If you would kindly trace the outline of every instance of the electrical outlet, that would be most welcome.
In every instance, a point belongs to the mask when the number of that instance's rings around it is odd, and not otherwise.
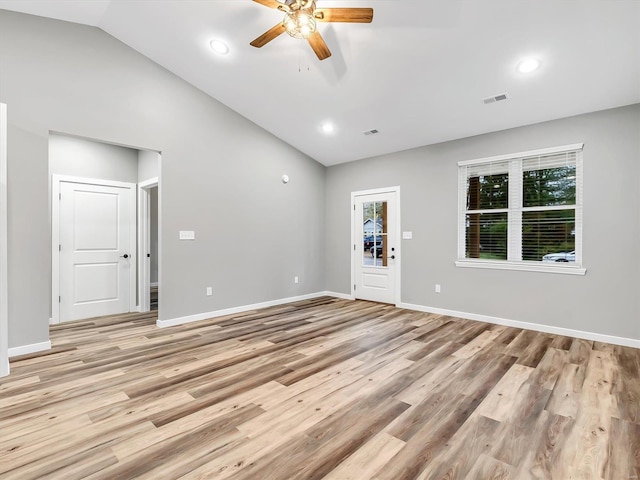
[[[206,290],[206,294],[207,296],[211,296],[212,294],[212,287],[207,287]]]
[[[299,277],[297,276],[294,277],[294,282],[295,284],[299,284]]]
[[[435,287],[435,293],[441,293],[441,286],[440,284],[436,284]]]

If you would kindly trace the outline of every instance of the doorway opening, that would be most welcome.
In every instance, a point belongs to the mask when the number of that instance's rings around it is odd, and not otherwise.
[[[146,297],[140,295],[150,269],[142,270],[146,263],[146,255],[151,253],[141,234],[142,229],[147,236],[150,228],[155,228],[156,236],[159,214],[157,201],[152,203],[155,221],[150,226],[148,217],[141,217],[140,186],[158,191],[159,182],[160,152],[137,149],[70,135],[51,132],[49,138],[49,172],[51,180],[52,273],[51,282],[51,324],[100,316],[149,310],[150,301],[148,287]],[[154,263],[158,272],[159,248],[155,240]]]
[[[399,240],[400,198],[400,187],[390,187],[381,189],[352,192],[352,294],[354,298],[392,304],[400,304],[400,244]]]
[[[140,312],[158,310],[159,300],[159,195],[158,177],[139,183],[138,188],[138,244],[139,272],[138,281],[139,289],[138,293]]]

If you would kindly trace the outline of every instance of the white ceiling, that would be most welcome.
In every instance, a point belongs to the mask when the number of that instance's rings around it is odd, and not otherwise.
[[[259,50],[248,43],[281,20],[282,13],[248,0],[0,0],[0,8],[97,26],[326,166],[429,144],[640,102],[640,1],[636,0],[506,0],[448,1],[410,0],[317,0],[318,7],[374,7],[372,24],[319,24],[319,30],[334,55],[320,63],[306,42],[283,35]],[[543,65],[528,76],[515,72],[518,61],[527,55],[539,58]],[[208,46],[213,38],[224,40],[231,47],[228,56],[215,55]],[[481,99],[506,92],[509,100],[485,106]],[[322,133],[321,124],[331,120],[337,129],[330,136]],[[363,131],[378,129],[377,135],[364,136]]]

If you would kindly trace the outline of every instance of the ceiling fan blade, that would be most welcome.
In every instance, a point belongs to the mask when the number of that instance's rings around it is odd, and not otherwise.
[[[282,8],[286,7],[288,11],[288,7],[287,5],[276,0],[252,0],[255,2],[261,4],[270,8],[276,8],[274,9]]]
[[[331,53],[326,44],[324,40],[318,31],[317,31],[307,39],[311,47],[314,51],[319,59],[319,60],[323,60],[331,56]]]
[[[257,48],[261,48],[262,47],[280,35],[285,32],[285,28],[282,23],[278,23],[278,24],[251,42],[249,44]]]
[[[361,23],[371,23],[373,19],[373,8],[319,8],[314,11],[314,16],[317,21],[326,22],[338,22]]]

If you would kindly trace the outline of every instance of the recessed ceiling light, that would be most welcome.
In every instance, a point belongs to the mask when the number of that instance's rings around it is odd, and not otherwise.
[[[529,58],[520,62],[517,67],[517,71],[520,73],[530,73],[538,69],[540,65],[540,61],[534,58]]]
[[[210,42],[210,46],[213,51],[221,55],[226,55],[229,51],[229,47],[224,42],[220,40],[215,39]]]
[[[322,131],[327,134],[333,133],[335,129],[334,125],[330,123],[324,123],[322,126]]]

